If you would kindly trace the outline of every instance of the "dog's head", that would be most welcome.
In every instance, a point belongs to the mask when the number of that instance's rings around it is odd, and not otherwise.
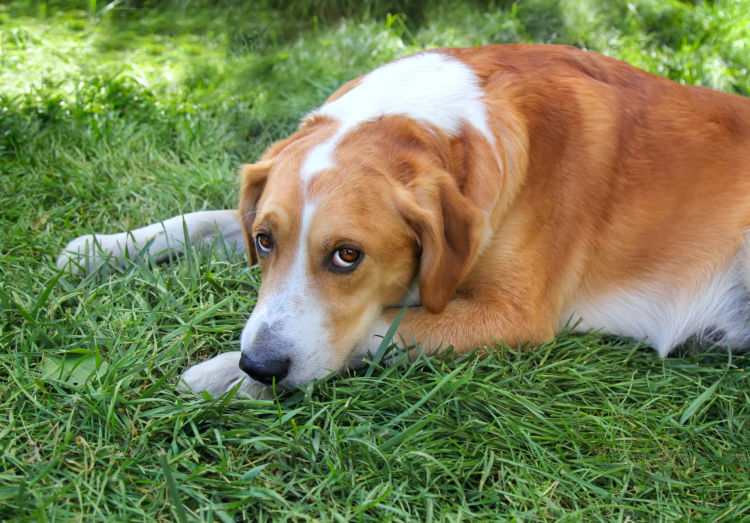
[[[384,334],[383,324],[376,327],[384,307],[420,304],[429,314],[441,312],[474,261],[487,232],[487,217],[465,194],[475,182],[463,172],[471,160],[466,154],[467,133],[487,136],[481,94],[470,71],[461,62],[435,54],[423,54],[390,64],[342,88],[324,107],[305,120],[295,135],[272,146],[258,163],[243,167],[240,209],[251,262],[259,262],[263,276],[257,304],[242,333],[240,367],[258,381],[293,386],[355,365],[382,341],[373,334]],[[437,85],[436,100],[425,99]],[[392,111],[387,110],[397,97],[399,105]],[[457,94],[444,100],[446,89]],[[396,92],[408,84],[410,92]]]
[[[258,164],[243,166],[240,209],[251,261],[258,261],[264,275],[256,306],[241,336],[241,367],[256,380],[292,386],[356,365],[380,341],[372,334],[383,309],[402,304],[410,288],[418,284],[420,304],[429,312],[440,313],[467,271],[478,250],[483,216],[461,193],[436,151],[438,135],[403,117],[390,116],[358,126],[331,148],[341,124],[325,118],[307,122],[297,134],[273,147]]]

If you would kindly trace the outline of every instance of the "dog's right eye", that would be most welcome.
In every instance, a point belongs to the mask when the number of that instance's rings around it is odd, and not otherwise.
[[[264,256],[270,253],[273,247],[273,241],[270,235],[263,233],[258,233],[255,238],[256,246],[257,251],[260,256]]]

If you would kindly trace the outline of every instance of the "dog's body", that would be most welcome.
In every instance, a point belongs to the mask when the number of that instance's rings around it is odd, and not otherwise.
[[[396,337],[429,350],[452,345],[458,353],[501,340],[513,345],[546,341],[567,324],[647,340],[662,356],[691,338],[741,349],[750,344],[750,252],[746,247],[750,213],[750,100],[698,87],[682,86],[597,54],[565,47],[509,45],[479,48],[430,51],[397,60],[343,86],[290,137],[273,145],[258,163],[244,167],[239,211],[188,214],[126,235],[96,236],[104,252],[119,255],[145,245],[161,231],[148,250],[155,254],[180,247],[184,224],[193,241],[214,238],[217,229],[235,243],[244,236],[252,262],[260,262],[264,277],[258,302],[242,334],[241,349],[190,368],[183,378],[192,389],[221,393],[243,379],[241,368],[260,382],[293,386],[358,363],[375,348],[401,306],[409,305]],[[57,263],[65,267],[73,256],[88,252],[91,236],[72,241]],[[246,379],[242,390],[256,387]]]

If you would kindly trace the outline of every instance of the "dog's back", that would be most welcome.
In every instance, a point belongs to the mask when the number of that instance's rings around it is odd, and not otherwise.
[[[683,86],[598,54],[560,46],[505,46],[451,51],[478,70],[501,121],[508,110],[514,110],[527,132],[528,165],[524,150],[514,163],[525,167],[516,198],[518,209],[534,208],[521,236],[538,245],[541,234],[547,255],[534,257],[534,273],[558,282],[562,292],[553,293],[549,300],[560,302],[560,322],[580,321],[579,328],[594,328],[649,340],[663,355],[693,335],[706,341],[744,347],[750,343],[750,312],[748,288],[750,260],[746,247],[750,213],[750,100],[696,86]]]

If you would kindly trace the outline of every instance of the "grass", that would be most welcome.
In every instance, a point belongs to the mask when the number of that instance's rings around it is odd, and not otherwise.
[[[236,164],[254,159],[270,142],[289,133],[300,116],[317,105],[342,82],[396,56],[427,47],[525,41],[567,43],[597,50],[674,79],[747,95],[750,60],[750,1],[590,1],[406,2],[398,13],[380,1],[291,2],[110,2],[28,1],[0,3],[0,312],[0,519],[7,520],[385,520],[676,520],[733,521],[750,519],[750,355],[732,355],[720,349],[661,360],[644,344],[594,335],[565,335],[533,351],[499,350],[488,357],[427,359],[323,381],[267,401],[189,396],[174,390],[177,375],[189,365],[238,346],[238,334],[254,302],[261,275],[231,253],[194,251],[172,265],[141,262],[80,278],[56,272],[53,259],[68,239],[87,232],[123,230],[181,212],[236,205]]]

